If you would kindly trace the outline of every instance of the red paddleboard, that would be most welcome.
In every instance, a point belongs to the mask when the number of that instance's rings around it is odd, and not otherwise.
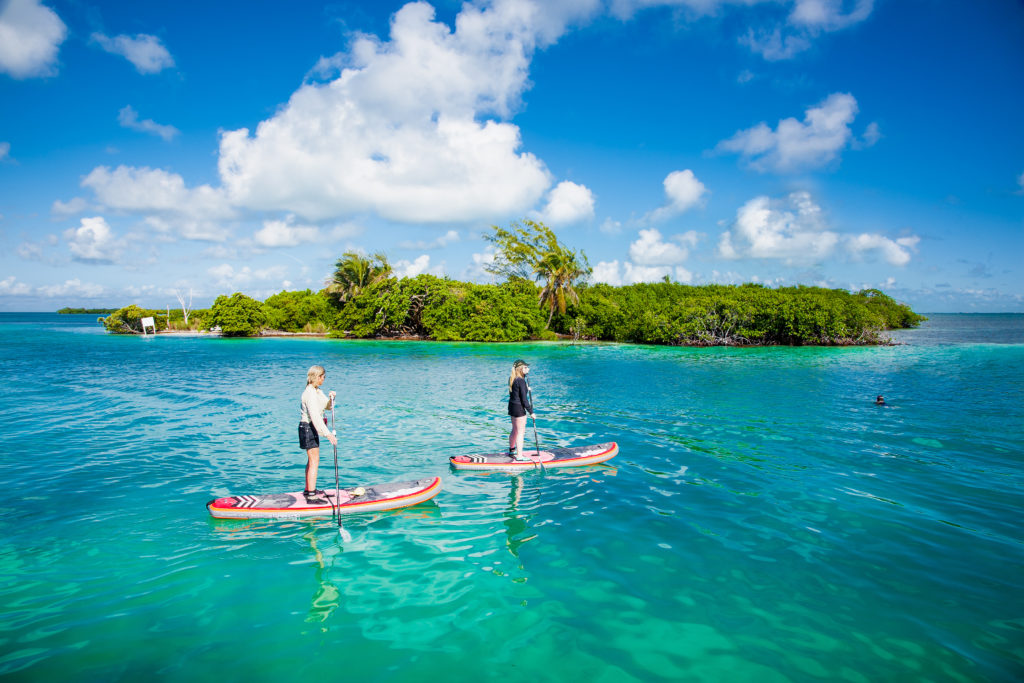
[[[452,467],[459,470],[488,470],[515,471],[586,466],[604,462],[618,455],[618,446],[614,441],[600,444],[567,448],[542,449],[541,451],[529,450],[522,452],[527,461],[516,461],[505,452],[488,454],[452,456],[448,459]]]
[[[228,496],[209,501],[206,506],[214,518],[294,518],[310,516],[331,516],[335,510],[342,514],[388,510],[410,506],[432,499],[441,489],[441,478],[434,477],[427,479],[383,484],[367,487],[360,492],[360,487],[341,489],[326,489],[326,495],[317,496],[329,502],[318,504],[311,504],[307,502],[302,492],[255,495]]]

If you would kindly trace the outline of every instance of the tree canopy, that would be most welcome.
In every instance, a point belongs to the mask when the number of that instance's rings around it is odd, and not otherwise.
[[[484,268],[489,272],[510,279],[521,279],[539,281],[543,284],[538,297],[538,304],[549,311],[545,329],[549,328],[555,311],[565,314],[569,300],[578,304],[579,298],[575,288],[587,280],[592,270],[583,250],[577,252],[563,245],[552,230],[541,222],[524,219],[523,224],[513,223],[509,229],[492,226],[493,233],[485,237],[496,246],[495,260]]]
[[[391,277],[392,269],[385,254],[380,251],[368,257],[354,251],[350,251],[345,253],[336,261],[334,273],[328,281],[325,291],[339,302],[344,303],[350,300],[369,287]]]

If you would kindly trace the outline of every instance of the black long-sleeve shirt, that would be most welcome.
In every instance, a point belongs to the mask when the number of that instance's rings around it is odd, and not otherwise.
[[[527,413],[533,415],[533,407],[529,399],[529,394],[526,382],[524,378],[518,377],[515,378],[511,387],[508,405],[509,414],[513,416],[521,416]]]

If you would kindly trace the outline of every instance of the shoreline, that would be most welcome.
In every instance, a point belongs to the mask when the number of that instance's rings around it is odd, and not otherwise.
[[[641,342],[622,342],[594,339],[574,339],[569,335],[557,334],[557,339],[528,339],[517,341],[476,341],[436,340],[416,335],[406,335],[387,337],[337,337],[325,332],[289,332],[281,330],[264,330],[260,334],[249,337],[225,337],[220,332],[208,331],[198,331],[162,330],[148,336],[242,339],[277,338],[295,338],[318,339],[337,341],[424,342],[474,344],[568,343],[570,345],[629,344],[654,347],[705,348],[732,348],[743,349],[766,348],[820,348],[883,347],[904,346],[905,342],[896,341],[891,338],[879,343],[844,343],[822,344],[653,344]],[[133,335],[121,335],[143,337],[140,332]]]

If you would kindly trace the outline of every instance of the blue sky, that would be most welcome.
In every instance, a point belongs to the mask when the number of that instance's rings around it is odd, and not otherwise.
[[[0,310],[53,310],[62,306],[177,305],[175,293],[192,291],[198,306],[238,290],[261,299],[285,289],[320,289],[343,251],[386,252],[399,274],[431,273],[487,283],[488,227],[527,218],[545,221],[571,247],[585,250],[598,281],[620,284],[669,278],[689,284],[754,282],[881,289],[921,311],[1024,311],[1024,132],[1024,6],[1011,0],[499,0],[475,2],[276,2],[154,3],[0,0]]]

